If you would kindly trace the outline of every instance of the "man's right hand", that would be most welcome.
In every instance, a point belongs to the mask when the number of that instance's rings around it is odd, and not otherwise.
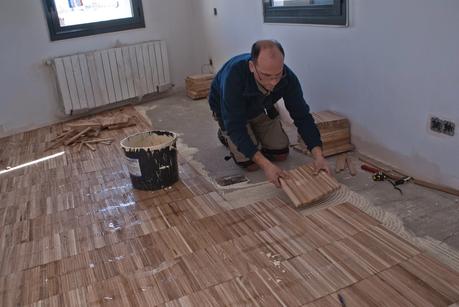
[[[277,188],[281,188],[280,178],[286,179],[289,176],[281,169],[277,166],[272,163],[271,162],[269,167],[268,165],[264,170],[266,176],[269,182],[273,183]]]
[[[267,159],[262,153],[258,151],[254,156],[252,160],[263,169],[267,178],[269,182],[273,183],[277,188],[281,188],[280,180],[278,179],[283,178],[288,178],[288,176],[284,171],[274,164]]]

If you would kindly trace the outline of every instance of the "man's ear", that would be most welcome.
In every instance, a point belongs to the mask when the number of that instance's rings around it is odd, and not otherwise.
[[[252,73],[255,73],[255,68],[254,64],[255,65],[253,61],[251,60],[249,60],[249,68]]]

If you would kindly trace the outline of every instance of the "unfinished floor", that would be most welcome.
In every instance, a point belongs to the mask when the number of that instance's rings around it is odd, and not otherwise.
[[[214,186],[213,177],[241,171],[222,159],[225,149],[218,143],[205,101],[191,101],[181,94],[136,107],[151,120],[153,128],[173,130],[180,133],[180,182],[169,188],[154,192],[143,192],[132,189],[121,149],[115,144],[79,152],[74,148],[61,148],[45,153],[46,142],[63,129],[61,124],[1,139],[0,170],[54,154],[55,158],[0,175],[0,306],[30,306],[184,306],[339,306],[338,293],[346,302],[346,306],[451,306],[459,301],[458,257],[456,253],[458,205],[455,197],[406,184],[403,197],[389,185],[370,182],[368,174],[360,173],[354,178],[342,173],[337,177],[344,185],[331,197],[307,209],[295,210],[281,191],[264,182],[260,172],[249,175],[251,183],[229,188]],[[138,117],[138,126],[110,132],[104,136],[119,139],[136,132],[152,129],[133,108],[127,107],[121,111]],[[283,167],[289,168],[308,162],[307,157],[294,153]]]
[[[215,178],[221,176],[244,173],[250,179],[250,184],[241,186],[236,190],[217,186],[229,199],[233,199],[233,192],[237,199],[240,194],[246,194],[248,201],[277,197],[287,201],[286,197],[280,190],[272,189],[270,185],[266,184],[263,172],[245,173],[240,170],[232,161],[225,161],[224,157],[228,155],[228,151],[216,138],[217,123],[212,119],[207,100],[191,100],[184,95],[179,94],[140,106],[136,108],[148,118],[155,128],[175,131],[180,134],[182,142],[181,151],[185,158],[205,177],[211,182],[215,182]],[[387,182],[372,182],[371,174],[361,170],[357,154],[354,159],[358,170],[357,176],[353,177],[346,172],[336,174],[336,178],[347,187],[365,198],[373,208],[373,211],[381,210],[378,214],[379,219],[385,218],[393,227],[404,228],[415,236],[429,241],[438,243],[442,242],[459,251],[459,197],[410,184],[402,186],[403,196]],[[289,160],[277,164],[286,169],[290,169],[311,161],[307,156],[291,149]],[[284,126],[292,144],[296,143],[296,131],[293,126]],[[332,169],[336,159],[332,157],[328,159]],[[248,187],[257,189],[249,190],[245,193],[239,189]]]

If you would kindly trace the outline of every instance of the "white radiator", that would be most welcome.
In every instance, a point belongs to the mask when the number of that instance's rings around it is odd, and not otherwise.
[[[150,93],[158,93],[170,88],[171,83],[166,45],[164,41],[152,41],[138,44],[65,56],[54,58],[51,62],[56,73],[58,86],[64,106],[66,115],[75,111],[89,109],[121,101],[135,97],[140,97]]]

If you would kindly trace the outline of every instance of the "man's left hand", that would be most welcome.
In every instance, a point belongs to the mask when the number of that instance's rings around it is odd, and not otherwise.
[[[321,170],[325,171],[328,175],[332,175],[329,168],[328,163],[323,156],[321,147],[319,146],[315,146],[311,151],[312,154],[314,158],[314,164],[313,162],[314,170],[314,174],[317,175]]]
[[[324,159],[326,158],[320,157],[319,157],[315,159],[313,163],[314,169],[314,174],[319,174],[319,172],[323,170],[324,171],[329,175],[331,175],[327,160]]]

